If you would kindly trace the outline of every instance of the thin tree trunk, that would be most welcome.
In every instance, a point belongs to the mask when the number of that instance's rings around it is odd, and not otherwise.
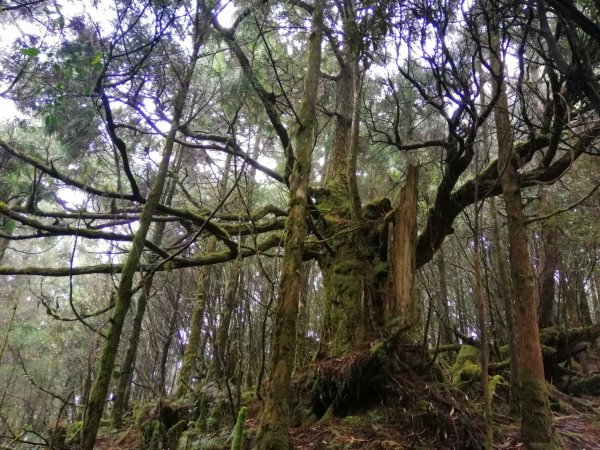
[[[207,282],[214,270],[209,266],[199,268],[198,273],[195,301],[194,302],[189,335],[188,342],[185,348],[182,361],[182,365],[177,384],[176,393],[176,397],[181,399],[191,392],[192,380],[196,372],[199,352],[201,345],[201,337],[208,297]],[[218,195],[218,200],[222,201],[225,197],[228,183],[232,156],[228,155],[225,162],[224,172],[219,184]],[[208,241],[205,251],[208,254],[215,252],[217,245],[217,240],[212,236]]]
[[[492,223],[492,248],[494,259],[495,272],[498,274],[498,294],[501,298],[504,305],[504,309],[510,358],[510,381],[509,404],[509,413],[514,416],[519,416],[521,411],[520,389],[519,368],[517,354],[517,336],[515,330],[515,323],[514,302],[509,274],[507,268],[507,262],[505,257],[503,241],[501,234],[497,211],[494,196],[490,200]]]
[[[474,273],[475,295],[477,315],[480,333],[480,357],[482,373],[481,377],[484,408],[485,434],[485,450],[493,450],[493,420],[491,404],[491,396],[488,371],[489,361],[488,328],[488,320],[487,299],[485,298],[481,266],[482,266],[480,224],[480,208],[477,197],[478,194],[476,190],[476,198],[474,204],[474,223],[473,227],[474,237]],[[478,174],[478,168],[476,162],[476,171]]]
[[[151,225],[155,210],[161,199],[168,172],[171,155],[173,151],[176,136],[199,50],[200,39],[204,30],[200,23],[198,7],[196,18],[193,49],[190,61],[178,92],[174,99],[174,108],[170,131],[167,135],[163,152],[157,175],[149,194],[143,207],[139,222],[139,227],[134,236],[130,251],[125,261],[117,291],[116,301],[112,315],[104,346],[101,352],[96,378],[92,386],[85,412],[82,429],[81,450],[93,450],[105,403],[108,392],[125,318],[131,304],[133,285],[144,247],[146,238]]]
[[[307,201],[312,165],[312,157],[316,119],[316,105],[320,74],[322,30],[323,24],[323,4],[318,0],[314,6],[311,34],[309,40],[308,60],[307,71],[304,82],[304,92],[298,111],[299,122],[295,134],[295,159],[290,179],[290,208],[286,224],[286,232],[280,294],[274,334],[269,388],[264,399],[261,415],[261,423],[257,439],[258,448],[262,450],[291,450],[293,446],[288,430],[291,423],[291,400],[290,396],[291,378],[295,356],[296,332],[299,292],[302,280],[302,257],[307,227]]]
[[[442,308],[443,316],[441,320],[442,326],[440,341],[443,344],[449,344],[453,342],[452,325],[450,317],[450,313],[448,299],[448,290],[445,257],[443,252],[440,248],[435,262],[438,274],[438,289],[440,304]]]
[[[230,375],[228,360],[227,349],[229,335],[232,316],[235,309],[238,304],[238,284],[241,273],[241,260],[238,259],[228,266],[227,284],[223,303],[223,308],[215,339],[215,349],[214,362],[215,376],[219,384],[222,380]]]
[[[192,385],[192,379],[196,371],[202,332],[202,328],[206,306],[207,292],[206,285],[210,267],[206,266],[198,269],[196,289],[196,292],[190,324],[190,331],[187,344],[185,348],[182,360],[182,367],[179,374],[175,396],[179,399],[183,398],[191,391]],[[211,253],[216,250],[216,240],[212,236],[207,243],[206,252]]]
[[[153,283],[154,275],[150,274],[144,280],[141,294],[138,298],[136,308],[136,312],[134,317],[129,345],[124,359],[121,368],[114,399],[112,417],[113,426],[118,429],[122,426],[123,420],[123,415],[128,406],[128,390],[132,380],[140,337],[147,304]],[[162,244],[166,225],[166,222],[158,222],[155,226],[152,242],[159,246]],[[172,177],[166,189],[164,204],[170,206],[176,190],[176,182]],[[176,158],[174,172],[176,176],[182,165],[184,152],[179,148]],[[149,262],[156,262],[156,258],[151,258]]]
[[[167,379],[166,375],[167,371],[167,365],[169,352],[174,334],[177,326],[177,319],[179,315],[179,305],[181,297],[181,286],[179,286],[175,296],[175,301],[172,305],[173,310],[170,318],[166,337],[161,350],[161,356],[159,370],[159,380],[158,387],[162,398],[167,394],[166,386],[167,384]]]
[[[539,324],[540,328],[555,326],[554,313],[555,294],[556,290],[555,273],[558,267],[559,255],[559,251],[557,246],[558,232],[555,224],[551,221],[547,221],[542,224],[539,264],[539,281],[540,301]],[[542,208],[546,210],[551,210],[552,194],[550,186],[542,186],[541,189]]]

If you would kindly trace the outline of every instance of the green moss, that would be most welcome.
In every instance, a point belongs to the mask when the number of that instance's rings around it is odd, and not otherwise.
[[[537,378],[531,374],[524,371],[521,375],[522,389],[521,388],[522,407],[527,413],[522,415],[521,432],[521,437],[527,443],[527,448],[537,450],[545,449],[550,450],[555,450],[564,448],[553,427],[552,416],[550,410],[546,388],[545,381]]]
[[[386,342],[382,340],[383,341],[379,341],[374,344],[373,345],[370,350],[372,356],[373,355],[374,356],[383,352],[386,352]]]
[[[80,434],[83,423],[82,421],[77,421],[67,426],[66,431],[66,435],[67,441],[71,442],[72,443],[79,442],[79,434]]]
[[[382,261],[380,258],[376,257],[374,263],[373,269],[376,275],[377,276],[384,275],[388,274],[389,266],[387,261]]]
[[[245,420],[247,408],[242,406],[239,411],[235,426],[234,428],[232,442],[231,446],[231,450],[241,450],[243,442],[243,436]]]
[[[463,345],[460,350],[456,360],[451,370],[452,376],[452,383],[456,385],[463,384],[468,384],[480,379],[482,372],[479,363],[479,352],[477,348],[467,345]]]
[[[501,375],[495,375],[490,377],[488,383],[489,387],[490,395],[492,398],[495,393],[497,386],[503,384],[507,384]]]
[[[510,349],[508,345],[503,345],[499,347],[499,354],[501,359],[508,359],[510,356]]]
[[[186,429],[188,424],[186,420],[181,420],[168,430],[166,434],[165,439],[167,443],[168,448],[177,448],[177,444],[182,433]]]
[[[342,423],[345,425],[352,426],[357,426],[362,424],[364,420],[364,419],[358,416],[354,416],[350,415],[351,416],[347,416],[342,419]]]

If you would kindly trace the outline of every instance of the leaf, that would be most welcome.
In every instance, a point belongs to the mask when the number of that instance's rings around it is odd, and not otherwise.
[[[52,133],[58,123],[58,119],[56,115],[52,113],[48,114],[44,117],[44,123],[48,133]]]
[[[96,52],[94,56],[91,61],[91,65],[96,68],[100,68],[100,67],[102,63],[102,52]]]
[[[39,48],[33,47],[28,47],[20,50],[22,54],[26,55],[27,56],[34,57],[38,56],[41,52]]]

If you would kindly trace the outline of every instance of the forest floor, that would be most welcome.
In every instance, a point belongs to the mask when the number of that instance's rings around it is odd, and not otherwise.
[[[357,414],[344,417],[332,417],[312,425],[291,429],[295,450],[348,450],[355,449],[378,450],[399,450],[403,449],[426,450],[460,450],[480,448],[483,437],[483,424],[480,414],[479,398],[454,397],[455,392],[449,391],[440,398],[440,391],[425,388],[431,393],[408,409],[401,406],[380,405]],[[600,397],[572,397],[555,391],[551,396],[553,406],[561,411],[554,411],[554,424],[567,450],[600,450]],[[497,411],[494,416],[494,443],[496,449],[526,449],[519,437],[519,420]],[[97,450],[135,450],[143,448],[142,432],[131,428],[98,442]],[[223,433],[215,433],[213,442],[208,435],[207,446],[189,448],[229,449],[231,444],[229,439],[222,441]],[[244,448],[250,450],[252,438],[258,429],[258,419],[254,417],[246,420],[246,436]],[[495,403],[495,410],[502,410],[504,406],[500,397]],[[440,408],[440,402],[446,405]]]
[[[340,450],[345,449],[394,450],[406,449],[459,450],[471,448],[480,448],[483,436],[480,419],[470,415],[470,420],[474,419],[476,423],[465,424],[462,416],[463,412],[455,410],[443,419],[437,418],[439,424],[444,426],[437,427],[432,423],[413,426],[405,420],[394,420],[398,413],[388,407],[379,407],[359,416],[348,416],[344,418],[333,418],[313,426],[299,428],[292,431],[295,448],[299,450]],[[600,450],[600,398],[596,397],[574,398],[572,403],[568,395],[560,394],[560,407],[565,412],[554,412],[554,424],[566,448],[570,450]],[[525,449],[525,445],[519,438],[520,423],[518,419],[499,413],[494,414],[494,447],[498,449]],[[452,432],[446,429],[449,425],[453,426]],[[420,414],[412,410],[409,415]]]
[[[367,403],[348,406],[344,414],[327,414],[316,423],[292,429],[291,433],[295,448],[299,450],[398,450],[403,449],[426,450],[457,450],[480,449],[484,436],[480,382],[476,381],[459,388],[448,382],[448,376],[438,372],[435,377],[409,372],[388,374],[385,392],[381,396],[367,399]],[[600,396],[580,395],[576,396],[565,394],[550,385],[549,394],[556,429],[567,450],[600,450]],[[519,437],[520,420],[507,414],[508,386],[503,382],[496,387],[493,403],[494,417],[494,445],[496,449],[526,449]],[[97,450],[134,450],[144,448],[142,431],[133,427],[99,439]],[[212,433],[197,435],[187,444],[179,443],[179,448],[196,449],[228,450],[231,446],[231,426],[224,425]],[[258,417],[259,405],[255,399],[248,409],[249,415],[245,423],[245,449],[250,450],[259,425]],[[600,374],[600,352],[596,349],[588,362],[591,375]]]

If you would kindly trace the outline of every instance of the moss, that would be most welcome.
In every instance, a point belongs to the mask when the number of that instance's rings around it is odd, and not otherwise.
[[[535,450],[556,450],[564,448],[561,443],[553,427],[552,418],[549,405],[545,382],[543,379],[539,379],[531,374],[525,372],[521,374],[522,389],[521,391],[523,411],[528,412],[522,416],[521,433],[521,437],[527,444],[527,448]]]
[[[242,406],[239,411],[233,433],[231,448],[231,450],[241,450],[242,448],[245,419],[247,408]]]
[[[387,351],[386,341],[382,340],[377,342],[371,347],[370,352],[372,356],[376,356],[381,353]]]
[[[500,375],[496,375],[489,377],[488,386],[489,386],[490,396],[493,397],[498,386],[506,383],[502,376]]]
[[[182,433],[187,427],[187,421],[181,420],[168,430],[166,434],[165,439],[167,443],[167,448],[177,448],[177,444]]]
[[[161,447],[161,424],[159,420],[155,419],[150,422],[144,429],[143,434],[143,442],[145,450],[159,450]]]
[[[510,358],[510,349],[508,345],[503,345],[499,347],[499,355],[502,360]]]
[[[270,430],[262,437],[255,447],[258,450],[293,450],[293,445],[291,439],[289,435],[286,431],[279,430],[279,431],[274,430]]]
[[[79,442],[79,437],[80,433],[83,423],[82,421],[77,421],[67,426],[66,433],[67,441],[71,443],[75,443]]]
[[[358,416],[349,415],[351,416],[347,416],[342,419],[342,424],[354,427],[357,426],[361,425],[363,423],[364,419]]]
[[[554,348],[549,346],[543,345],[541,345],[542,353],[544,356],[545,357],[553,357],[556,355],[557,351],[558,350]]]
[[[479,363],[479,352],[477,348],[467,345],[461,347],[456,360],[451,370],[452,376],[452,383],[456,385],[463,384],[468,384],[480,379],[482,372]]]
[[[228,435],[221,433],[207,435],[201,432],[196,428],[191,428],[184,432],[180,437],[177,447],[169,447],[170,449],[187,450],[230,450],[230,446],[227,441]]]
[[[250,391],[244,391],[241,395],[240,404],[243,406],[247,406],[254,402],[256,400],[257,400],[256,392],[257,391],[254,390]]]

